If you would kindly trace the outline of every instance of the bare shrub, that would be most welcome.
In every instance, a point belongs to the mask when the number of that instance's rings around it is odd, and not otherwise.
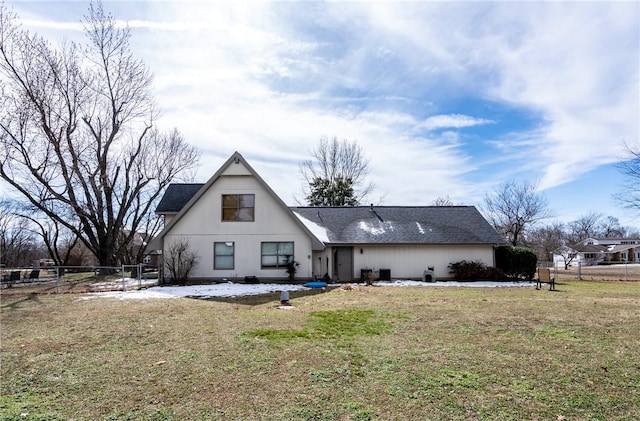
[[[171,279],[173,283],[185,283],[199,263],[199,257],[197,253],[191,249],[191,247],[187,239],[182,238],[180,239],[172,240],[165,248],[165,258],[164,263],[169,273]]]

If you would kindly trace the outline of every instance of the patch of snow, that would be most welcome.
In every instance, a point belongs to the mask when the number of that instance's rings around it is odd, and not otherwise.
[[[141,290],[92,293],[86,296],[81,297],[77,300],[88,300],[98,298],[116,298],[122,300],[168,299],[188,297],[208,298],[213,297],[233,297],[255,295],[285,291],[307,291],[311,289],[303,285],[283,284],[240,284],[228,282],[220,284],[206,285],[184,286],[153,287]],[[486,281],[470,282],[445,281],[439,282],[428,282],[404,280],[391,281],[375,282],[374,286],[385,287],[502,287],[535,287],[535,282],[490,282]],[[363,284],[332,284],[329,286],[356,285]]]
[[[416,224],[420,233],[421,234],[425,234],[425,232],[423,228],[421,226],[419,222],[416,222]]]
[[[330,240],[326,228],[321,226],[316,223],[305,218],[299,214],[294,211],[294,215],[302,222],[317,239],[325,244],[330,242]]]
[[[79,299],[84,300],[102,297],[122,299],[140,299],[198,297],[204,298],[213,297],[233,297],[240,296],[257,295],[274,292],[287,291],[302,291],[310,289],[303,285],[281,284],[241,284],[229,282],[225,283],[208,285],[151,287],[143,290],[106,292],[94,293]]]
[[[139,280],[134,278],[125,278],[124,281],[125,287],[127,289],[136,287],[143,286],[153,285],[158,283],[158,279],[143,279]],[[116,279],[108,281],[102,282],[92,284],[92,287],[98,289],[105,289],[110,290],[122,287],[123,283],[123,279]]]
[[[394,226],[390,221],[386,221],[375,226],[364,221],[360,221],[358,225],[359,228],[364,231],[374,235],[380,235],[386,233],[387,230],[394,231]]]

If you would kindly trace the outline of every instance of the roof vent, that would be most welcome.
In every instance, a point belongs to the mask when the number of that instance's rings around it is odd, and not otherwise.
[[[373,204],[370,205],[370,210],[377,218],[380,222],[384,222],[383,218],[379,216],[375,210],[374,209]]]

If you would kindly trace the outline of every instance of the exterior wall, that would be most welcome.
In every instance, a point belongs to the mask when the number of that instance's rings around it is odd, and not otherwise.
[[[640,262],[640,247],[633,247],[626,250],[623,250],[609,254],[609,260],[617,262],[621,262],[634,263]]]
[[[489,245],[353,245],[353,280],[360,280],[361,269],[373,269],[375,274],[381,268],[390,270],[392,279],[422,279],[424,271],[429,267],[433,266],[436,279],[450,279],[449,264],[463,260],[478,260],[489,266],[495,266],[493,246]],[[314,255],[314,261],[324,261],[332,255],[330,249]],[[334,262],[329,261],[330,267]]]
[[[300,264],[295,278],[312,278],[312,240],[296,221],[294,216],[286,212],[267,190],[240,164],[231,164],[228,169],[172,228],[164,238],[165,250],[172,240],[186,238],[199,256],[199,264],[193,273],[192,278],[241,280],[246,276],[255,276],[261,279],[287,279],[285,268],[269,269],[261,269],[261,242],[270,241],[294,241],[295,260]],[[222,194],[255,194],[255,210],[253,222],[222,222]],[[214,242],[234,242],[234,270],[214,270]]]

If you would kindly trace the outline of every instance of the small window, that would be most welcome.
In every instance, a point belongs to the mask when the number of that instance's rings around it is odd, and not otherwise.
[[[294,242],[263,242],[261,245],[261,264],[262,268],[283,268],[294,259]]]
[[[222,195],[222,221],[254,221],[255,197],[253,194],[233,194],[229,195]]]
[[[234,269],[234,242],[214,242],[214,269],[218,270],[225,269]]]

